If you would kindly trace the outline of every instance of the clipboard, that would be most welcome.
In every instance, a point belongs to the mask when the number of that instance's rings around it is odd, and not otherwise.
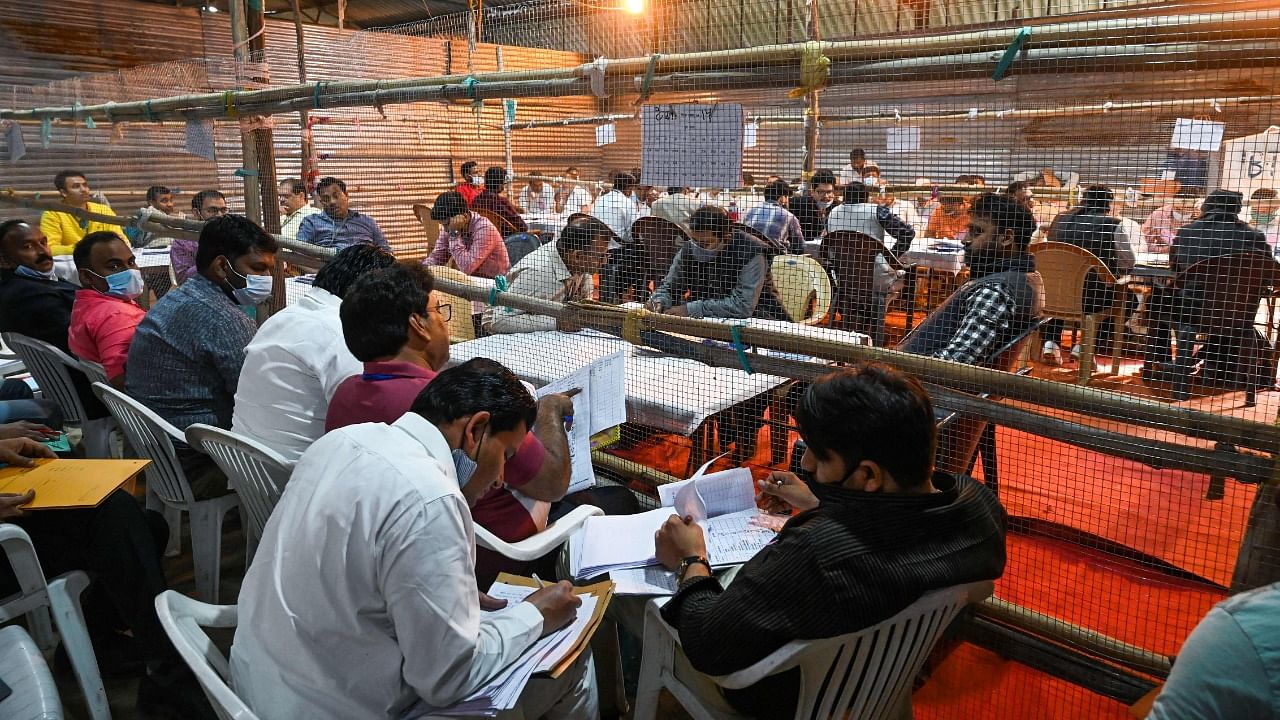
[[[614,582],[608,580],[586,586],[575,586],[573,590],[575,595],[594,595],[597,599],[595,610],[586,628],[575,641],[568,652],[554,665],[548,676],[554,679],[560,677],[578,658],[589,645],[603,618],[614,592]],[[529,577],[518,576],[503,572],[496,577],[495,582],[525,587],[540,588],[539,582]]]
[[[110,494],[143,471],[151,461],[143,459],[113,460],[108,459],[38,459],[35,466],[28,468],[13,466],[0,467],[0,493],[24,494],[29,490],[35,490],[35,498],[30,504],[23,506],[24,510],[91,508],[100,504]]]

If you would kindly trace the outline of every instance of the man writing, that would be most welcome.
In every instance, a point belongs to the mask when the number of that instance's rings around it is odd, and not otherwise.
[[[72,255],[75,244],[90,232],[105,231],[119,232],[119,227],[97,221],[84,219],[67,212],[56,210],[46,210],[41,214],[40,228],[47,239],[52,255]],[[93,193],[83,172],[76,170],[63,170],[54,177],[54,184],[64,205],[93,213],[111,216],[115,214],[110,207],[91,201]]]
[[[534,592],[525,601],[485,613],[475,576],[475,537],[463,488],[485,489],[501,482],[504,461],[518,451],[539,411],[532,397],[512,373],[491,360],[476,359],[441,373],[413,402],[410,411],[390,424],[375,421],[327,433],[304,454],[263,533],[258,557],[248,571],[239,598],[239,621],[231,654],[232,686],[263,719],[397,717],[419,700],[440,709],[466,698],[521,656],[538,638],[571,622],[580,603],[566,581]],[[518,701],[522,716],[585,720],[598,717],[598,704],[589,655],[558,679],[532,679]],[[490,610],[506,604],[484,599]]]
[[[515,279],[511,284],[510,292],[557,302],[571,302],[590,299],[593,293],[593,276],[604,264],[611,235],[607,227],[596,218],[579,218],[567,226],[554,243],[548,243],[524,258],[512,268]],[[484,325],[492,333],[513,333],[558,330],[575,333],[579,328],[570,322],[532,313],[516,308],[494,306],[486,309]]]
[[[682,649],[695,670],[712,675],[728,674],[750,666],[793,640],[833,637],[863,629],[891,617],[931,590],[1000,577],[1005,563],[1005,514],[994,495],[970,478],[933,471],[936,432],[932,402],[918,380],[883,364],[859,364],[817,379],[805,392],[794,415],[808,448],[800,463],[805,478],[776,470],[761,485],[760,501],[772,512],[796,511],[773,542],[743,566],[727,588],[710,575],[702,527],[674,514],[656,534],[656,556],[665,567],[679,571],[679,588],[661,614],[679,633]],[[726,699],[738,710],[760,718],[793,717],[798,695],[798,671],[770,676],[746,689],[726,692]]]
[[[707,205],[691,215],[689,226],[693,244],[678,249],[670,268],[648,303],[649,309],[672,315],[699,318],[750,318],[759,310],[772,317],[777,302],[766,288],[768,249],[763,242],[747,233],[733,228],[725,209]],[[768,298],[768,303],[763,302],[762,294]]]
[[[305,217],[302,221],[297,234],[298,241],[339,250],[357,243],[365,243],[386,248],[388,243],[379,226],[373,218],[350,208],[346,185],[343,181],[332,177],[324,177],[317,183],[317,195],[325,211]]]

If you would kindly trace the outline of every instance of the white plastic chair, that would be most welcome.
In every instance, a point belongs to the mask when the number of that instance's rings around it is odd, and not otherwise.
[[[830,313],[833,297],[833,287],[827,272],[817,260],[806,255],[780,255],[773,258],[770,276],[778,298],[789,318],[794,322],[809,325],[819,325]],[[808,313],[811,299],[814,305],[812,314]]]
[[[94,458],[110,458],[110,433],[115,427],[115,421],[110,417],[94,419],[89,419],[74,385],[70,371],[86,372],[82,363],[49,343],[16,333],[4,333],[4,342],[19,356],[38,384],[43,397],[54,401],[61,408],[65,422],[82,427],[86,456]]]
[[[677,632],[661,618],[659,600],[651,601],[646,608],[644,648],[634,720],[651,720],[656,717],[658,695],[665,686],[694,718],[705,720],[743,717],[726,709],[724,698],[709,698],[709,684],[732,689],[749,687],[766,677],[796,668],[800,668],[800,689],[795,718],[857,718],[861,720],[884,720],[909,700],[912,683],[939,638],[962,607],[991,595],[993,583],[985,581],[951,587],[928,593],[893,617],[864,630],[828,639],[792,641],[750,667],[725,676],[700,676],[692,687],[676,675],[677,655],[687,669]]]
[[[246,538],[249,549],[256,548],[264,527],[279,499],[292,472],[293,465],[273,450],[249,438],[206,424],[194,424],[186,429],[186,438],[190,446],[211,456],[227,476],[232,488],[240,497],[242,510],[246,515]]]
[[[238,621],[238,609],[236,605],[211,605],[194,600],[169,589],[156,597],[155,602],[158,617],[169,639],[196,677],[215,712],[221,720],[257,720],[257,716],[229,685],[230,677],[229,662],[202,628],[235,628]]]
[[[186,438],[181,432],[136,400],[103,383],[94,383],[93,390],[120,423],[126,437],[137,453],[153,462],[146,467],[148,507],[152,507],[154,497],[166,510],[166,519],[170,519],[169,509],[188,512],[190,516],[193,560],[197,593],[201,598],[216,601],[218,595],[223,521],[228,511],[240,505],[239,497],[234,493],[206,500],[196,500],[174,449],[173,441],[185,442]],[[174,537],[180,537],[180,523],[170,521],[170,546],[174,546]]]
[[[107,720],[111,717],[107,698],[80,604],[80,595],[89,584],[88,575],[78,570],[62,574],[47,583],[31,539],[21,527],[8,523],[0,523],[0,545],[12,568],[19,585],[18,594],[0,599],[0,624],[22,615],[27,615],[27,625],[42,650],[52,650],[54,642],[49,616],[50,612],[83,693],[91,717],[95,720]],[[0,703],[0,718],[22,717],[10,714],[4,703]],[[0,638],[0,654],[4,653],[5,642]],[[6,678],[1,670],[0,678]]]
[[[40,651],[36,644],[23,628],[16,626],[0,627],[0,677],[13,690],[12,694],[0,702],[0,716],[9,720],[61,720],[64,716],[56,685]]]
[[[580,505],[542,531],[524,540],[508,544],[477,523],[474,528],[477,545],[500,554],[507,558],[518,561],[531,561],[544,556],[564,544],[586,521],[589,517],[603,515],[604,511],[597,507],[589,505]]]
[[[105,384],[110,384],[104,367],[100,364],[95,362],[84,360],[77,360],[76,363],[80,370],[84,373],[91,383],[101,382]]]

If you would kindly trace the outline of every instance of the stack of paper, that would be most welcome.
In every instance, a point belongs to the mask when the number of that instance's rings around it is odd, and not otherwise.
[[[623,424],[626,420],[625,351],[618,351],[579,369],[574,372],[539,389],[538,397],[576,389],[580,391],[573,397],[573,421],[567,430],[570,458],[571,476],[568,492],[575,492],[593,487],[596,483],[591,458],[592,436]]]
[[[662,508],[629,516],[601,516],[589,518],[571,542],[570,570],[576,578],[589,578],[606,572],[625,571],[657,565],[654,534],[673,513],[690,517],[704,528],[709,560],[715,567],[745,563],[774,538],[776,523],[761,522],[762,512],[755,505],[754,484],[749,470],[740,468],[704,475],[708,462],[689,480],[659,487]],[[661,575],[620,572],[614,582],[621,580],[620,594],[630,594],[643,586],[664,588],[671,585],[671,579]],[[645,591],[634,594],[656,594]]]
[[[430,708],[420,701],[403,716],[406,720],[430,716],[467,717],[493,717],[516,706],[527,684],[534,674],[544,674],[556,679],[575,662],[588,645],[601,621],[613,592],[613,585],[610,581],[573,589],[582,601],[574,620],[565,627],[543,637],[519,658],[473,694],[448,708]],[[508,600],[508,607],[520,602],[539,588],[539,582],[533,579],[501,573],[488,592],[492,598]]]

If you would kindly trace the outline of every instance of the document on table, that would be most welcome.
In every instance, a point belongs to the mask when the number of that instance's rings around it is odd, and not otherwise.
[[[578,369],[572,373],[542,387],[537,393],[540,398],[549,394],[566,392],[575,389],[580,390],[573,398],[573,420],[567,429],[571,471],[569,492],[575,492],[593,487],[596,483],[591,458],[591,436],[622,424],[626,421],[625,351],[618,351]]]
[[[24,468],[13,466],[0,467],[0,493],[22,494],[34,488],[36,497],[23,510],[58,509],[96,507],[109,495],[130,479],[136,476],[149,464],[150,460],[60,459],[41,459],[34,467]]]

